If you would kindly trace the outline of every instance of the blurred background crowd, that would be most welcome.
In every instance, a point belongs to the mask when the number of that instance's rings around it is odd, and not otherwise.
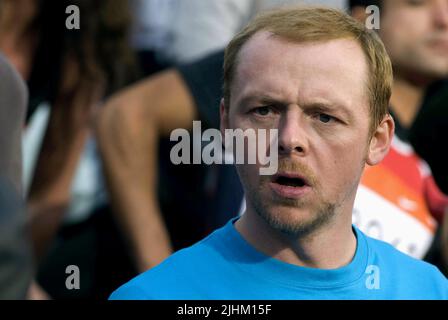
[[[177,128],[191,129],[193,120],[202,120],[202,129],[219,128],[223,51],[229,40],[258,12],[283,5],[325,5],[344,10],[363,23],[368,16],[367,6],[373,4],[380,9],[380,29],[376,30],[386,46],[394,67],[394,82],[390,111],[396,123],[396,131],[391,151],[381,165],[366,168],[356,199],[353,222],[368,235],[386,241],[413,257],[428,260],[448,275],[448,156],[448,0],[103,0],[0,0],[0,299],[106,299],[113,290],[136,275],[158,264],[173,252],[196,242],[244,211],[243,192],[233,165],[173,165],[170,160],[170,133]],[[68,289],[66,267],[76,265],[80,271],[80,289]],[[80,29],[68,29],[66,7],[76,5],[79,9]]]

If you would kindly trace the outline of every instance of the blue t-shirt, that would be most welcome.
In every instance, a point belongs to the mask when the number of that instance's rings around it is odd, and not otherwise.
[[[448,281],[436,267],[406,255],[400,252],[387,243],[369,238],[353,226],[357,239],[357,246],[354,258],[348,265],[338,269],[326,270],[296,266],[265,255],[254,248],[241,236],[234,226],[236,218],[231,220],[223,227],[191,247],[178,251],[157,266],[143,273],[122,286],[110,295],[110,299],[152,299],[171,300],[221,299],[225,300],[326,299],[448,299]]]

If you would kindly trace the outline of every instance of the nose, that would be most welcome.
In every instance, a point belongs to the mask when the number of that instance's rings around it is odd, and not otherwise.
[[[433,9],[433,17],[435,25],[439,28],[444,29],[448,29],[448,1],[446,0],[437,0],[435,5]]]
[[[295,154],[301,156],[305,156],[308,152],[308,139],[305,130],[305,125],[303,117],[303,113],[299,110],[288,110],[281,119],[279,125],[279,142],[278,146],[279,150],[279,155],[290,155]]]

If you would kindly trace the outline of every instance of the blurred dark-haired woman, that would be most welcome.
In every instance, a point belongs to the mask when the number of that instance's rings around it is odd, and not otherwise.
[[[27,82],[30,94],[24,143],[25,166],[24,171],[33,251],[38,271],[37,279],[53,298],[66,298],[106,297],[116,285],[109,283],[101,264],[119,252],[108,239],[115,239],[113,231],[115,227],[107,209],[101,210],[106,200],[101,184],[101,169],[96,157],[95,143],[91,135],[91,121],[101,101],[116,90],[137,79],[138,70],[133,54],[128,45],[130,18],[127,0],[92,1],[88,0],[0,0],[0,49],[8,58]],[[65,269],[70,264],[78,264],[82,274],[80,290],[67,290]],[[69,16],[65,9],[70,5],[78,6],[80,13],[80,29],[66,29],[66,20]],[[119,274],[127,278],[133,275],[126,265]],[[125,261],[121,256],[118,260]]]

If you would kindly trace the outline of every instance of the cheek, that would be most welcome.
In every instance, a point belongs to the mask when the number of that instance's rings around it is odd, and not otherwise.
[[[360,144],[353,143],[344,145],[332,146],[326,148],[326,152],[319,156],[320,167],[323,169],[318,173],[322,187],[333,193],[340,193],[340,190],[344,190],[351,189],[355,183],[357,183],[360,177],[363,167],[363,163],[365,158],[364,151],[362,152],[357,148],[352,147],[356,145],[360,146]]]
[[[399,58],[403,49],[404,45],[403,45],[406,40],[406,36],[401,36],[402,32],[399,27],[395,26],[388,28],[385,25],[383,29],[388,31],[384,32],[380,32],[380,36],[392,61],[394,61]]]
[[[430,31],[430,26],[427,15],[423,14],[406,14],[399,14],[392,18],[393,20],[389,22],[389,18],[383,20],[381,23],[380,35],[390,55],[399,52],[405,51],[410,48],[423,41]]]

